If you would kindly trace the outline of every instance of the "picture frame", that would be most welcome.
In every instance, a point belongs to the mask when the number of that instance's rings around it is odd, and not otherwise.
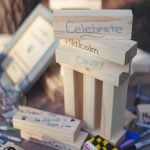
[[[17,31],[10,42],[4,50],[3,52],[3,56],[1,65],[3,73],[2,72],[1,79],[2,84],[5,88],[5,86],[14,85],[19,85],[19,87],[24,91],[22,92],[27,92],[45,71],[53,60],[54,57],[53,57],[58,44],[58,41],[54,39],[52,24],[52,13],[46,8],[40,4],[39,4],[28,17]]]

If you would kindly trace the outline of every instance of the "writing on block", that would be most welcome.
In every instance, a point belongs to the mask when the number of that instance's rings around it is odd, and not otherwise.
[[[95,40],[104,39],[131,39],[132,25],[133,18],[131,10],[55,10],[53,14],[53,19],[54,35],[56,38],[69,39],[67,38],[80,39],[91,39]]]
[[[82,123],[78,120],[73,118],[60,115],[53,113],[47,112],[40,110],[35,109],[26,107],[22,107],[16,114],[13,119],[13,123],[15,127],[21,129],[30,128],[31,130],[39,132],[39,131],[44,134],[50,135],[56,138],[58,138],[58,137],[63,139],[63,138],[70,141],[74,141],[79,132],[81,124]],[[42,132],[41,130],[42,128]]]
[[[146,123],[150,123],[150,104],[142,104],[138,105],[137,109],[138,107],[138,120],[141,122]]]
[[[74,65],[77,65],[82,67],[86,67],[88,69],[93,68],[97,70],[104,70],[109,72],[110,71],[121,72],[128,72],[129,74],[129,67],[120,65],[106,60],[101,58],[97,56],[95,56],[88,54],[84,55],[86,54],[84,53],[79,50],[67,47],[58,47],[56,51],[56,61],[59,63]]]
[[[119,64],[124,65],[130,62],[131,62],[132,58],[136,55],[137,49],[137,42],[130,40],[112,40],[114,41],[106,40],[99,41],[89,40],[85,40],[67,39],[61,39],[60,41],[60,45],[63,46],[68,47],[68,50],[73,48],[75,50],[77,49],[81,51],[81,52],[85,52],[85,54],[90,54],[96,56],[100,56],[98,57],[103,58],[105,59]]]
[[[58,150],[80,150],[83,143],[86,139],[88,135],[88,133],[80,131],[79,135],[75,142],[69,142],[66,140],[67,141],[57,139],[53,139],[53,138],[46,135],[42,135],[41,133],[32,133],[31,131],[27,131],[23,130],[22,132],[21,130],[21,137],[27,140],[28,140],[38,143],[48,146],[55,149],[56,148]]]

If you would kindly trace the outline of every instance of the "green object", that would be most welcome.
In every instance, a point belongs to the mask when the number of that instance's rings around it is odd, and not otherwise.
[[[4,126],[0,126],[0,130],[9,131],[18,131],[19,129],[12,127]]]

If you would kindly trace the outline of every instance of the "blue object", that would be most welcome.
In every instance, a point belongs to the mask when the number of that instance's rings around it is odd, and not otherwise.
[[[134,139],[136,141],[141,139],[141,136],[138,135],[134,133],[130,132],[126,132],[126,137],[132,139]]]

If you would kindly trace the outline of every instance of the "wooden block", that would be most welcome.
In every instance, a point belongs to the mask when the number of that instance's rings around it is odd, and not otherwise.
[[[56,61],[77,71],[91,76],[95,78],[100,80],[105,81],[112,84],[117,86],[125,80],[129,75],[130,68],[130,64],[128,64],[124,66],[119,65],[115,63],[110,62],[100,58],[98,56],[94,56],[94,58],[92,55],[88,54],[81,53],[77,51],[73,52],[73,49],[71,52],[67,51],[63,48],[59,48],[56,52]]]
[[[103,90],[101,115],[101,122],[100,127],[101,135],[107,139],[109,140],[110,139],[114,137],[118,133],[123,131],[124,121],[126,120],[124,119],[125,113],[126,103],[128,84],[128,79],[118,87],[116,87],[108,83],[104,82],[103,83]]]
[[[95,94],[96,86],[96,82],[95,78],[92,77],[87,75],[84,75],[83,84],[83,119],[85,127],[86,128],[92,130],[94,130],[96,127],[96,112],[97,114],[96,109],[96,92]]]
[[[94,69],[89,68],[91,69],[83,68],[85,67],[80,67],[76,65],[69,65],[63,64],[63,66],[66,66],[72,68],[72,69],[82,73],[85,74],[89,75],[99,80],[104,81],[113,85],[118,86],[125,80],[129,77],[129,74],[125,72],[121,72],[115,71],[112,70],[112,72],[102,71],[103,70],[99,71]],[[128,64],[127,66],[129,66]]]
[[[146,123],[150,123],[150,104],[140,104],[140,106],[139,104],[137,108],[138,110],[138,121],[141,122]]]
[[[76,118],[81,119],[79,120],[83,120],[83,74],[78,72],[74,71],[75,79],[75,87],[76,101],[77,106],[76,109]]]
[[[130,123],[135,120],[137,120],[137,116],[131,112],[127,110],[125,112],[125,122],[124,127],[126,128],[130,127]]]
[[[71,39],[69,38],[76,39],[86,39],[90,40],[111,39],[115,40],[116,39],[122,39],[124,40],[131,39],[132,27],[132,23],[133,19],[132,12],[131,10],[55,10],[53,14],[53,20],[54,34],[55,38],[62,39]]]
[[[78,0],[74,1],[70,0],[49,0],[49,7],[52,9],[100,9],[101,7],[101,0]]]
[[[65,114],[70,116],[74,116],[75,117],[77,112],[76,111],[77,104],[76,101],[75,86],[75,82],[74,71],[70,68],[63,66],[63,72],[64,76],[63,74],[64,91],[64,106]]]
[[[28,131],[22,130],[21,133],[21,137],[27,140],[28,140],[42,144],[58,150],[80,150],[81,148],[82,143],[85,141],[88,135],[88,133],[80,131],[79,135],[75,142],[73,143],[74,142],[70,142],[63,140],[55,139],[52,137],[45,135],[40,134],[40,132],[38,133],[32,133],[32,131]]]
[[[70,49],[74,49],[74,51],[79,50],[82,52],[84,52],[86,54],[91,54],[95,56],[99,56],[99,57],[107,60],[116,63],[123,65],[124,65],[131,62],[132,58],[136,55],[137,49],[137,42],[130,40],[115,40],[111,41],[107,40],[100,41],[88,40],[84,40],[66,39],[61,39],[60,42],[60,46],[64,46],[66,50],[70,51]]]
[[[81,122],[77,119],[60,115],[36,109],[25,107],[21,107],[19,111],[16,114],[13,119],[13,126],[19,129],[29,129],[34,131],[35,132],[40,132],[43,134],[50,135],[57,139],[58,138],[61,140],[67,140],[73,142],[74,142],[78,135],[81,127]]]

